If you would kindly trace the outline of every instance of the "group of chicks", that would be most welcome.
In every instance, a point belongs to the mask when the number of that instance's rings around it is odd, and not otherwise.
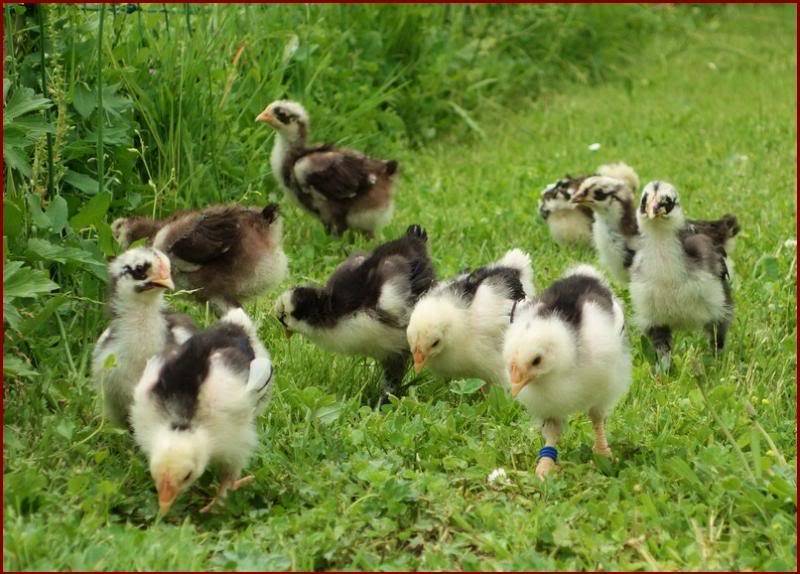
[[[662,181],[652,181],[645,186],[637,205],[635,194],[639,186],[639,177],[631,167],[623,163],[599,166],[596,174],[579,177],[566,177],[544,188],[539,204],[539,213],[545,219],[554,238],[561,244],[591,242],[603,267],[620,283],[628,285],[637,326],[651,339],[662,368],[668,369],[671,362],[672,330],[705,328],[715,350],[722,350],[733,315],[731,288],[732,263],[729,257],[740,229],[737,218],[727,213],[717,220],[687,220],[674,185]]]
[[[221,470],[218,494],[202,511],[208,511],[227,494],[253,479],[240,476],[257,443],[256,419],[271,398],[274,381],[271,358],[241,302],[271,290],[286,278],[289,263],[282,245],[282,219],[274,203],[262,209],[229,204],[176,213],[163,220],[136,216],[115,221],[111,229],[125,251],[109,263],[111,321],[96,343],[91,366],[107,419],[128,427],[148,459],[162,513],[213,464]],[[546,444],[540,451],[535,473],[543,478],[556,466],[557,441],[569,415],[587,411],[595,432],[595,453],[610,457],[604,426],[607,415],[631,384],[631,357],[626,340],[623,306],[599,271],[590,265],[577,265],[542,292],[535,292],[531,257],[521,249],[511,249],[496,261],[447,279],[439,279],[428,253],[428,234],[420,225],[411,225],[402,236],[344,260],[323,285],[299,285],[279,295],[274,313],[288,334],[298,333],[330,352],[373,358],[383,367],[381,399],[402,393],[403,381],[411,365],[418,374],[424,367],[447,379],[477,378],[507,390],[539,422]],[[602,264],[618,279],[629,280],[635,315],[665,361],[669,354],[672,330],[701,324],[710,330],[717,349],[722,347],[732,312],[727,251],[739,228],[733,215],[714,222],[685,220],[674,187],[658,181],[646,185],[638,208],[633,201],[639,178],[627,165],[602,166],[596,175],[562,180],[544,190],[539,209],[558,242],[593,240]],[[273,126],[277,133],[271,159],[273,172],[280,185],[334,235],[353,227],[371,236],[392,218],[392,181],[398,162],[377,160],[351,150],[307,145],[308,115],[300,104],[283,100],[272,103],[256,118]],[[221,319],[201,331],[188,316],[168,311],[163,291],[177,287],[216,307]]]

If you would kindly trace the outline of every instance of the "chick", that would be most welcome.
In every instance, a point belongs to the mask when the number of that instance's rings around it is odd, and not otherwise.
[[[631,167],[623,163],[599,166],[597,175],[585,178],[571,198],[571,202],[575,205],[590,208],[594,213],[594,221],[592,229],[593,242],[601,264],[618,281],[625,283],[629,280],[628,270],[632,262],[638,239],[638,230],[636,222],[635,193],[639,185],[639,177]]]
[[[112,230],[121,245],[125,246],[144,237],[155,247],[165,252],[171,259],[176,282],[181,289],[195,290],[195,296],[203,302],[210,301],[223,311],[240,306],[242,300],[257,296],[277,286],[287,276],[288,260],[282,245],[282,222],[276,204],[269,204],[263,210],[231,204],[211,206],[201,210],[180,212],[160,221],[144,217],[118,219],[112,225]]]
[[[135,390],[131,419],[136,441],[148,458],[151,475],[156,485],[161,513],[166,513],[179,495],[193,484],[211,463],[221,469],[221,478],[217,496],[201,511],[206,511],[222,499],[228,490],[234,490],[250,481],[253,477],[239,477],[258,440],[255,421],[272,395],[273,370],[268,352],[259,340],[253,323],[242,309],[233,309],[212,327],[193,336],[176,349],[151,358]]]
[[[605,433],[605,419],[631,384],[631,358],[625,338],[623,308],[598,271],[589,265],[578,265],[533,300],[520,305],[513,323],[507,331],[503,347],[504,362],[509,373],[512,396],[522,403],[541,427],[545,442],[535,471],[541,479],[554,468],[557,458],[557,443],[569,415],[579,411],[587,411],[592,423],[595,435],[594,452],[604,456],[611,456]]]
[[[636,322],[652,341],[662,368],[669,369],[673,329],[706,328],[715,350],[721,350],[724,346],[734,307],[731,293],[730,276],[731,266],[726,249],[740,229],[735,216],[726,214],[713,228],[687,222],[675,187],[668,183],[654,180],[644,188],[637,216],[641,237],[641,244],[635,256],[631,270],[630,292]]]
[[[405,330],[411,310],[418,298],[434,284],[435,272],[427,251],[427,234],[419,225],[411,225],[403,237],[380,245],[370,253],[353,255],[338,267],[323,287],[306,286],[296,287],[281,294],[276,305],[276,315],[287,331],[300,333],[324,349],[338,353],[371,357],[380,362],[384,370],[384,397],[390,393],[397,394],[408,365],[409,354],[405,341]]]
[[[587,207],[571,202],[571,198],[586,177],[573,177],[567,176],[548,186],[542,191],[538,206],[540,215],[547,223],[551,234],[554,240],[561,245],[580,244],[591,244],[592,238],[592,225],[594,217],[592,211]]]
[[[109,303],[111,321],[98,340],[92,353],[92,377],[102,397],[104,415],[115,425],[126,426],[134,389],[150,357],[182,343],[192,335],[196,329],[190,318],[184,315],[168,313],[164,305],[163,291],[174,287],[170,272],[170,262],[164,253],[151,248],[141,247],[123,252],[109,264],[110,290]]]
[[[505,387],[507,382],[502,359],[502,340],[517,302],[533,295],[533,274],[529,255],[518,249],[511,249],[498,261],[440,284],[422,297],[414,308],[407,329],[407,340],[413,354],[415,369],[418,373],[426,366],[439,375],[448,378],[479,378],[493,384]]]
[[[279,184],[307,211],[321,220],[329,234],[339,235],[349,228],[360,230],[370,237],[391,220],[394,211],[393,192],[393,180],[398,168],[397,162],[374,159],[356,151],[337,148],[331,145],[308,146],[309,117],[305,109],[297,102],[279,100],[272,103],[255,119],[270,125],[277,132],[270,160],[273,173]]]

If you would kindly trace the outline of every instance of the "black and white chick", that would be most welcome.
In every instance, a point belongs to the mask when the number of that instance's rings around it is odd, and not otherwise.
[[[549,185],[542,191],[538,206],[539,214],[547,223],[551,235],[556,242],[562,245],[583,244],[592,244],[592,227],[594,216],[590,208],[573,203],[571,199],[586,176],[574,177],[568,175],[556,182]]]
[[[270,399],[273,387],[273,369],[268,352],[258,338],[255,326],[242,308],[236,308],[228,312],[213,326],[193,336],[176,349],[154,357],[150,360],[135,390],[131,419],[136,441],[147,457],[151,474],[157,488],[160,511],[165,514],[179,495],[193,484],[211,464],[220,468],[221,474],[217,496],[201,511],[207,511],[224,497],[227,491],[236,489],[252,480],[252,476],[240,478],[241,472],[257,444],[256,419]]]
[[[464,378],[478,378],[507,389],[507,380],[502,358],[502,339],[518,303],[534,294],[533,275],[530,256],[520,249],[511,249],[498,261],[439,284],[421,298],[414,308],[407,329],[407,338],[417,373],[427,366],[436,374],[449,379]]]
[[[554,469],[557,458],[557,443],[569,416],[580,411],[588,412],[595,434],[594,452],[604,456],[612,455],[605,434],[605,420],[615,405],[631,385],[631,359],[624,331],[624,314],[622,305],[612,292],[600,273],[591,265],[579,265],[568,272],[537,297],[520,305],[514,321],[507,331],[503,347],[504,362],[509,374],[512,396],[524,406],[541,428],[546,446],[540,450],[536,473],[541,479]]]
[[[380,245],[370,253],[352,255],[335,270],[324,286],[301,286],[288,290],[280,296],[276,304],[276,315],[288,333],[300,333],[322,348],[337,353],[371,357],[380,362],[384,370],[384,385],[382,401],[388,393],[397,394],[409,363],[409,353],[405,338],[405,331],[411,311],[418,298],[432,286],[435,280],[435,271],[427,250],[427,233],[419,225],[411,225],[403,237]]]
[[[618,281],[627,283],[629,276],[629,268],[632,262],[638,240],[638,230],[636,220],[636,199],[635,194],[639,186],[639,178],[635,171],[624,162],[599,166],[597,174],[584,179],[572,197],[571,202],[575,205],[591,209],[595,215],[592,230],[592,240],[601,265]]]
[[[330,234],[339,235],[349,228],[359,230],[371,237],[391,220],[394,211],[393,180],[399,165],[395,160],[386,161],[372,158],[353,150],[336,148],[332,145],[308,145],[309,117],[302,105],[292,101],[280,100],[271,103],[255,120],[269,124],[277,132],[270,160],[273,173],[278,182],[299,205],[319,219]]]
[[[111,316],[110,324],[102,333],[93,350],[92,359],[92,377],[102,398],[104,415],[115,425],[126,427],[134,390],[150,357],[182,343],[197,330],[189,316],[167,312],[162,295],[165,290],[174,288],[170,270],[170,262],[165,254],[152,248],[141,247],[126,251],[110,262],[108,269],[110,279],[108,304]]]
[[[223,311],[240,306],[242,301],[262,294],[278,285],[287,275],[288,259],[283,249],[283,224],[276,204],[270,204],[262,209],[231,204],[211,206],[200,210],[180,212],[161,220],[144,217],[119,218],[112,225],[112,230],[118,242],[124,246],[143,238],[168,255],[171,261],[176,284],[182,289],[194,290],[194,295],[203,302],[210,301]]]
[[[637,215],[641,238],[641,243],[631,267],[630,293],[636,322],[652,341],[663,369],[669,369],[673,329],[704,328],[709,333],[712,345],[717,350],[721,350],[724,346],[734,307],[731,292],[731,263],[727,255],[733,239],[740,229],[735,215],[726,215],[710,227],[687,222],[675,186],[661,181],[653,181],[644,187]]]

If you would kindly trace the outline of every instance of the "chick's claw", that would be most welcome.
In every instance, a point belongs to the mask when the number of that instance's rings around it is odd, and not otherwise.
[[[539,479],[544,480],[548,474],[552,472],[556,465],[555,461],[548,457],[544,457],[539,459],[535,470],[536,474]]]
[[[234,491],[254,481],[255,479],[254,475],[249,475],[236,480],[224,479],[221,483],[217,495],[205,506],[199,511],[204,514],[210,512],[213,508],[219,504],[221,504],[228,491]]]

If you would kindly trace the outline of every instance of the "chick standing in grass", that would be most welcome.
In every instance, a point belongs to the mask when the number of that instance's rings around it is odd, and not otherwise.
[[[512,249],[496,262],[438,285],[422,298],[413,309],[407,330],[407,337],[417,373],[426,366],[439,375],[449,378],[477,377],[495,385],[505,386],[506,378],[502,358],[502,345],[503,335],[509,324],[510,318],[518,302],[533,295],[533,274],[529,255],[518,249]]]
[[[136,440],[148,458],[151,473],[156,485],[161,513],[166,513],[177,497],[199,478],[210,464],[218,465],[222,473],[217,497],[201,510],[206,511],[222,499],[228,490],[234,490],[250,481],[253,477],[240,478],[240,474],[257,443],[255,420],[271,397],[273,370],[268,353],[258,338],[254,325],[242,309],[232,309],[214,326],[193,336],[177,349],[152,358],[136,388],[131,418]]]
[[[651,340],[655,348],[662,368],[669,368],[673,329],[687,329],[704,327],[709,334],[715,351],[723,349],[733,313],[730,279],[731,264],[728,258],[728,251],[739,228],[736,216],[726,215],[713,227],[704,227],[687,222],[675,187],[668,183],[654,180],[644,188],[637,217],[641,234],[641,245],[634,259],[631,271],[630,291],[636,322]]]
[[[638,239],[638,231],[636,222],[635,193],[639,186],[639,177],[631,167],[623,163],[602,165],[595,176],[586,177],[570,200],[574,205],[590,208],[594,213],[592,232],[593,243],[602,266],[617,280],[624,283],[628,281],[628,270],[632,262]]]
[[[164,309],[163,290],[174,288],[170,270],[170,262],[164,253],[151,248],[140,247],[126,251],[109,263],[110,289],[109,305],[112,317],[110,324],[101,335],[94,348],[92,358],[92,376],[103,398],[105,416],[114,424],[124,427],[128,422],[128,416],[134,389],[150,357],[185,341],[194,333],[195,327],[190,318],[184,315],[169,313]]]
[[[567,176],[546,187],[542,192],[539,202],[539,214],[547,222],[551,235],[556,242],[562,245],[579,244],[590,244],[592,240],[592,226],[594,217],[592,211],[588,207],[577,205],[570,200],[586,176],[580,177]]]
[[[321,220],[329,234],[339,235],[349,228],[360,230],[371,237],[391,220],[394,211],[393,192],[393,180],[398,168],[397,162],[374,159],[356,151],[337,148],[331,145],[308,146],[309,117],[306,111],[298,102],[279,100],[272,103],[255,119],[270,125],[277,133],[270,160],[274,176],[280,185],[307,211]]]
[[[146,237],[154,247],[163,251],[170,257],[176,282],[181,289],[197,290],[194,295],[202,301],[210,301],[223,311],[240,306],[242,300],[257,296],[278,285],[287,275],[288,260],[282,246],[282,223],[276,203],[261,209],[230,204],[210,206],[201,210],[180,212],[161,220],[143,217],[117,219],[111,227],[118,242],[124,246]]]
[[[294,288],[282,294],[276,304],[276,316],[288,332],[299,332],[324,349],[339,353],[372,357],[382,364],[384,371],[384,394],[397,393],[408,366],[408,349],[405,343],[405,330],[412,307],[420,296],[432,286],[436,275],[427,251],[427,233],[420,227],[412,224],[403,237],[381,245],[370,253],[353,255],[337,268],[323,287],[303,286]]]
[[[622,305],[615,297],[598,271],[589,265],[578,265],[537,297],[519,306],[513,322],[506,334],[502,354],[510,377],[511,395],[524,405],[541,427],[545,442],[536,469],[538,477],[544,477],[554,468],[557,458],[556,446],[568,416],[579,411],[587,411],[595,433],[594,452],[604,456],[611,456],[605,433],[605,421],[615,404],[627,390],[631,381],[631,360],[624,333],[624,315]]]

